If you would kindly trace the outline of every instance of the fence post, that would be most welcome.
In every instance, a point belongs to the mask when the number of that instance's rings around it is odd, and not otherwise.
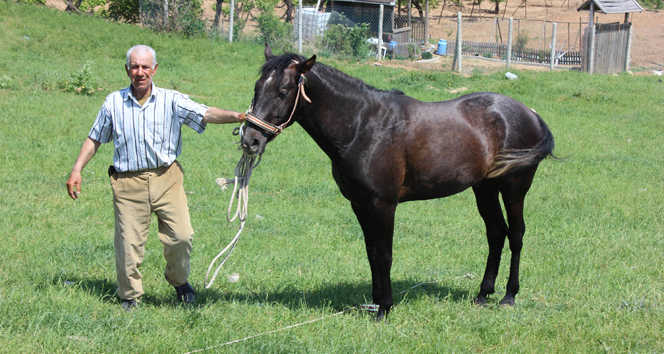
[[[379,10],[379,25],[378,29],[377,56],[377,61],[381,61],[381,48],[383,45],[382,36],[383,38],[383,29],[384,9],[384,5],[380,3]]]
[[[163,5],[163,13],[164,29],[168,30],[169,28],[168,20],[169,16],[169,13],[168,0],[164,0]]]
[[[554,71],[555,62],[556,54],[556,37],[557,23],[554,22],[552,26],[552,35],[551,44],[550,65],[550,71]]]
[[[455,50],[454,57],[452,65],[452,70],[459,72],[463,71],[462,70],[462,36],[462,13],[458,11],[457,16],[457,32]]]
[[[302,52],[303,26],[302,5],[302,0],[299,0],[298,3],[298,20],[297,18],[298,24],[298,53],[301,54]]]
[[[513,18],[509,18],[508,40],[507,45],[507,49],[506,68],[508,69],[510,68],[512,52],[513,32]]]
[[[589,38],[588,49],[589,47],[588,56],[588,71],[590,74],[594,74],[595,48],[595,35],[594,12],[594,2],[590,2],[590,8],[589,25],[590,29]]]
[[[429,47],[428,43],[429,37],[429,0],[426,0],[425,9],[425,30],[424,43],[422,43],[425,47],[427,50]]]
[[[234,11],[234,0],[231,0],[230,5],[230,9],[229,28],[229,42],[233,43],[233,31]]]
[[[627,45],[626,51],[624,67],[624,71],[628,71],[629,70],[631,50],[632,36],[632,29],[633,27],[631,23],[629,25],[627,42],[626,47]]]

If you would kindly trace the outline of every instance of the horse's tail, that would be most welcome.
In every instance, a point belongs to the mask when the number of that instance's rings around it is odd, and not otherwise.
[[[504,150],[498,153],[495,158],[493,165],[486,178],[495,178],[514,170],[536,165],[546,157],[558,158],[553,154],[554,144],[554,137],[546,124],[539,115],[535,113],[544,132],[544,136],[538,144],[532,148],[528,149]]]

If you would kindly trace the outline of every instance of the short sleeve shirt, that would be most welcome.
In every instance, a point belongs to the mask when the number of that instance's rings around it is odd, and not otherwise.
[[[114,167],[120,172],[139,171],[171,165],[182,152],[182,140],[181,127],[185,124],[200,134],[204,132],[206,125],[203,121],[203,117],[209,107],[192,101],[187,95],[175,91],[159,88],[153,84],[151,95],[142,107],[133,95],[130,87],[112,93],[108,95],[99,113],[89,134],[90,139],[103,143],[113,142],[115,147],[113,159]]]

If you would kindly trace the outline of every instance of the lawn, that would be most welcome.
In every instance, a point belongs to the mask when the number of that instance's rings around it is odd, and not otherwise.
[[[450,198],[401,204],[397,211],[392,278],[396,301],[388,323],[375,323],[369,313],[354,310],[332,315],[371,300],[370,273],[361,232],[349,205],[332,180],[328,159],[296,123],[270,144],[251,180],[248,221],[238,246],[211,290],[202,289],[207,264],[234,237],[238,226],[224,220],[231,191],[221,191],[213,180],[231,176],[239,157],[232,125],[210,127],[202,136],[185,128],[182,162],[192,221],[195,230],[191,280],[198,292],[197,306],[185,307],[176,302],[173,289],[163,278],[164,262],[154,223],[141,269],[146,292],[139,311],[123,312],[115,295],[112,195],[105,170],[112,161],[112,146],[105,144],[83,172],[83,193],[77,202],[67,196],[64,184],[80,148],[106,95],[129,84],[122,67],[126,50],[139,42],[155,48],[160,66],[154,82],[159,86],[182,91],[203,104],[239,111],[247,110],[263,57],[261,46],[206,38],[184,38],[39,7],[0,1],[0,156],[0,227],[6,239],[0,246],[0,352],[154,352],[183,353],[208,348],[205,352],[320,353],[557,352],[661,353],[664,349],[664,157],[662,153],[664,130],[664,84],[655,77],[585,75],[577,72],[516,72],[519,80],[506,80],[503,73],[465,77],[446,72],[391,69],[360,62],[322,61],[381,89],[397,88],[424,102],[458,97],[452,90],[495,91],[518,99],[541,114],[556,138],[556,155],[566,159],[543,161],[525,203],[526,232],[521,267],[521,289],[513,309],[498,306],[506,281],[509,250],[506,245],[496,293],[484,308],[471,304],[483,275],[488,248],[471,191]],[[91,95],[62,91],[57,84],[76,76],[89,61],[93,70],[85,74],[102,89]],[[228,282],[226,275],[239,273],[239,282]],[[325,319],[292,328],[283,328],[321,318]],[[221,344],[256,335],[260,336],[232,344]]]

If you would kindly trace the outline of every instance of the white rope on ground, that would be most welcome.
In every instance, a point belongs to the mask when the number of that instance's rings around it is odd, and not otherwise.
[[[278,332],[286,330],[308,324],[313,323],[332,317],[340,315],[345,313],[359,308],[361,306],[354,306],[354,307],[326,316],[300,323],[277,329],[253,335],[240,339],[204,348],[185,353],[186,354],[190,354],[197,353],[220,347],[237,343],[251,339],[261,336]],[[420,283],[413,286],[396,294],[398,295],[423,285],[435,283],[443,281],[442,279],[433,281]]]
[[[229,184],[234,184],[234,188],[229,205],[227,213],[227,221],[232,222],[239,217],[240,223],[239,231],[228,245],[213,259],[208,268],[205,279],[205,289],[209,289],[212,285],[222,267],[233,251],[238,241],[246,221],[248,205],[248,185],[251,174],[254,168],[258,166],[262,155],[248,155],[244,153],[235,169],[235,175],[234,179],[220,178],[216,180],[216,183],[221,186],[222,190],[225,190]],[[228,250],[228,252],[216,269],[208,284],[209,275],[214,265]],[[235,213],[231,218],[231,211],[236,197],[237,199],[237,205]]]

